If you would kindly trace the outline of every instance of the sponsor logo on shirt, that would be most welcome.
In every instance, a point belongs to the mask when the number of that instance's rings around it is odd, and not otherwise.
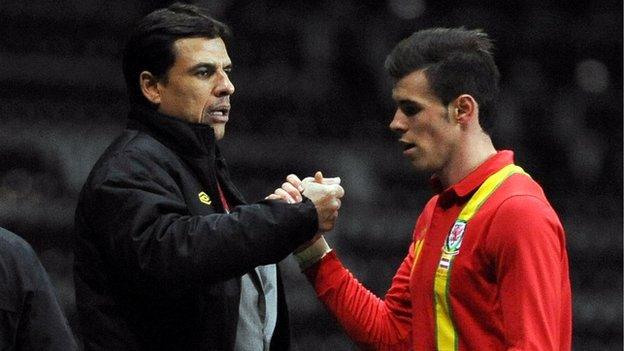
[[[198,195],[200,202],[201,202],[207,205],[211,205],[212,202],[210,198],[206,193],[202,191]]]

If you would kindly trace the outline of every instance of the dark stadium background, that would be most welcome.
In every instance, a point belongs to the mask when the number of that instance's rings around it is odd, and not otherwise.
[[[461,26],[485,29],[496,42],[495,55],[502,73],[501,101],[494,137],[497,147],[515,149],[517,160],[543,187],[560,215],[567,232],[574,301],[574,350],[622,350],[622,1],[449,1],[445,0],[329,1],[229,1],[196,1],[232,27],[235,36],[229,47],[235,68],[232,78],[236,88],[224,149],[238,183],[249,200],[259,200],[278,186],[289,172],[307,175],[320,168],[329,176],[341,176],[347,193],[336,231],[328,237],[348,266],[374,293],[383,294],[408,247],[415,218],[431,193],[426,176],[413,173],[387,127],[394,110],[390,97],[391,84],[382,68],[384,58],[398,41],[415,30],[433,26]],[[170,4],[166,1],[2,0],[0,7],[0,225],[23,236],[33,245],[51,276],[66,314],[75,327],[76,317],[71,266],[73,213],[79,190],[96,158],[124,126],[127,107],[120,62],[120,51],[131,24],[151,10]],[[314,297],[313,292],[290,257],[282,263],[291,311],[294,340],[299,350],[347,350],[355,347]]]

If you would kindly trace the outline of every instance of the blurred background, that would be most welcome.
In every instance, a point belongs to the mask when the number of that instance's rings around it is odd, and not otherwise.
[[[280,185],[286,174],[310,175],[319,168],[328,176],[340,176],[347,192],[337,229],[328,238],[350,270],[370,289],[382,297],[408,248],[415,219],[432,193],[427,184],[428,175],[413,172],[388,128],[394,109],[390,96],[392,84],[383,70],[384,58],[398,41],[416,30],[434,26],[461,26],[484,29],[496,42],[495,56],[502,74],[502,88],[494,138],[496,147],[514,149],[518,163],[540,183],[563,221],[567,234],[574,302],[574,350],[622,350],[622,2],[618,0],[590,1],[533,0],[500,2],[472,0],[459,3],[446,0],[230,1],[194,1],[231,26],[235,36],[228,46],[235,68],[231,78],[237,87],[223,148],[237,183],[249,201],[258,201]],[[76,321],[72,272],[72,239],[73,213],[79,191],[94,162],[126,123],[127,102],[121,68],[121,50],[132,25],[151,10],[169,5],[170,1],[1,0],[0,11],[0,225],[24,237],[35,248],[52,279],[65,312],[73,325]],[[281,263],[287,286],[295,344],[299,350],[347,350],[356,348],[320,304],[291,257]]]

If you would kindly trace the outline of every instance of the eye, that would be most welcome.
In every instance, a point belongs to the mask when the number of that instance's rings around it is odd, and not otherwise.
[[[398,108],[407,116],[413,116],[419,113],[421,109],[420,108],[420,107],[413,103],[409,102],[400,102]]]
[[[209,77],[211,73],[206,70],[201,70],[197,72],[196,71],[196,75],[200,77]]]
[[[214,72],[214,70],[207,67],[201,67],[195,71],[195,75],[201,78],[209,78]]]

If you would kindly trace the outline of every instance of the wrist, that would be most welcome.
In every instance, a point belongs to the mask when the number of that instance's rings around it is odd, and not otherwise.
[[[302,271],[306,269],[321,260],[325,255],[331,251],[331,248],[326,241],[322,235],[321,235],[319,239],[306,248],[300,251],[293,254],[300,267]]]

